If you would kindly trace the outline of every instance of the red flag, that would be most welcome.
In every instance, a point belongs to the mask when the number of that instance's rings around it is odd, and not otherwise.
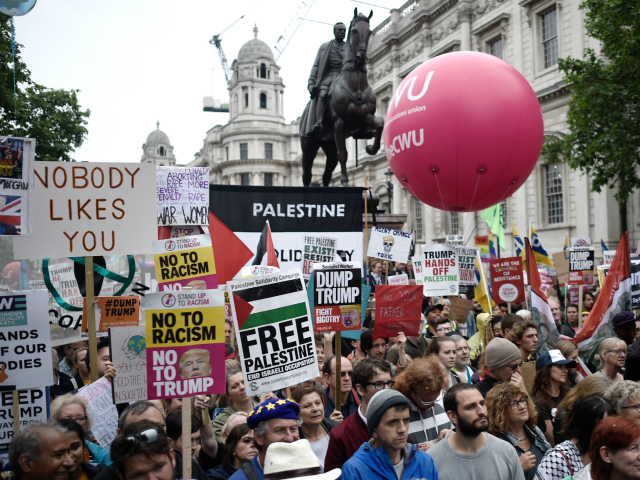
[[[248,318],[254,308],[250,303],[246,301],[235,293],[232,293],[234,301],[236,315],[239,329],[241,330],[245,322]]]
[[[576,370],[584,377],[590,376],[592,373],[580,357],[577,357],[576,360],[577,363]]]
[[[280,268],[279,264],[274,247],[270,227],[267,221],[268,230],[267,231],[267,264],[268,266]]]

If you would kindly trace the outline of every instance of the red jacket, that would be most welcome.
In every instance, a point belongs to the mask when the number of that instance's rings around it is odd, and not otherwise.
[[[343,464],[352,457],[361,446],[371,438],[368,432],[367,426],[362,419],[358,411],[354,414],[349,416],[338,426],[331,430],[329,443],[325,459],[324,471],[327,472],[336,468],[342,468]]]

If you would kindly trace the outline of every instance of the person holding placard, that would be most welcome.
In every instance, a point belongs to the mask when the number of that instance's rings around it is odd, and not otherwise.
[[[239,411],[249,413],[255,405],[251,397],[247,396],[244,382],[244,378],[241,370],[231,369],[226,372],[226,393],[233,404],[228,407],[213,420],[213,428],[217,441],[221,442],[221,429],[230,415]]]
[[[406,336],[406,343],[405,347],[417,351],[420,356],[422,356],[428,347],[429,341],[425,337],[425,331],[426,321],[423,314],[419,330],[419,335]],[[387,353],[387,361],[397,366],[399,362],[399,358],[400,354],[397,343],[391,347]],[[406,367],[406,364],[402,365]]]
[[[356,413],[361,403],[352,387],[353,369],[352,362],[348,359],[342,356],[341,361],[341,404],[340,411],[344,419],[355,413]],[[337,410],[335,403],[336,393],[336,366],[335,355],[326,360],[323,369],[323,374],[327,388],[323,393],[324,409],[326,418],[332,418],[333,413]]]

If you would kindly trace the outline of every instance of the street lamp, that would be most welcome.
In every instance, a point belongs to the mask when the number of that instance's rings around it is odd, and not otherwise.
[[[392,213],[392,205],[393,189],[392,178],[394,174],[388,166],[387,170],[384,175],[387,177],[387,191],[389,202],[389,213]]]

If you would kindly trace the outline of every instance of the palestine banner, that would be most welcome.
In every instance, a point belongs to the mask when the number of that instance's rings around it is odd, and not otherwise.
[[[238,347],[244,379],[250,396],[282,389],[317,377],[319,369],[315,350],[315,342],[305,286],[301,270],[296,269],[242,280],[236,280],[228,282],[233,317],[238,340]]]
[[[579,346],[579,355],[585,360],[592,351],[594,342],[599,339],[614,336],[613,327],[611,322],[615,314],[621,311],[631,311],[631,275],[629,269],[630,260],[629,251],[628,232],[625,232],[622,238],[611,266],[600,292],[589,314],[583,323],[582,329],[578,332],[572,341]]]
[[[282,271],[297,268],[303,269],[304,239],[305,235],[326,237],[336,239],[336,253],[348,262],[360,260],[363,256],[363,230],[362,219],[363,211],[362,188],[327,187],[323,188],[291,187],[274,187],[210,185],[210,211],[238,236],[255,255],[265,223],[269,219],[274,246]],[[251,265],[252,258],[247,264]]]
[[[359,261],[351,263],[328,263],[314,264],[314,305],[315,333],[334,331],[360,330],[361,326],[361,269]]]

